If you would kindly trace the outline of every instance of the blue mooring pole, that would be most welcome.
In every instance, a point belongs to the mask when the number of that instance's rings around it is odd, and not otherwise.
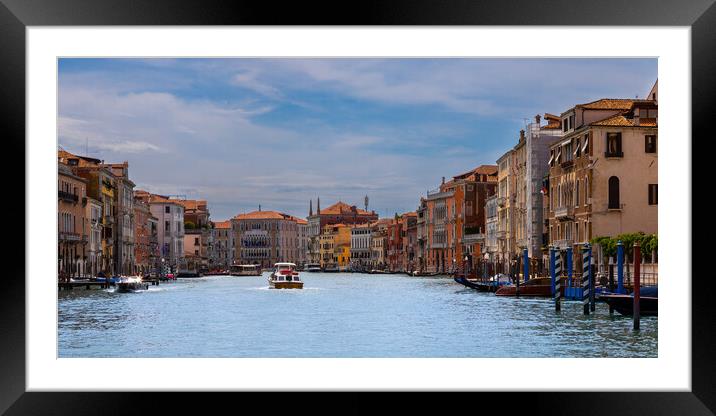
[[[550,253],[552,276],[552,281],[553,291],[555,302],[555,311],[558,312],[561,310],[561,290],[560,286],[561,272],[561,257],[557,257],[555,251],[554,246],[550,249]]]
[[[583,291],[582,296],[584,315],[589,315],[590,311],[590,307],[589,303],[590,299],[591,261],[591,247],[589,243],[585,243],[584,246],[582,255],[583,257],[583,266],[582,289]]]
[[[524,281],[527,282],[529,278],[529,264],[528,249],[524,247],[523,252],[523,269]]]
[[[567,276],[568,274],[567,284],[567,288],[572,288],[573,264],[572,251],[572,247],[567,247],[566,250]]]
[[[617,243],[617,293],[621,294],[625,293],[623,284],[624,280],[624,248],[623,244],[620,239]]]

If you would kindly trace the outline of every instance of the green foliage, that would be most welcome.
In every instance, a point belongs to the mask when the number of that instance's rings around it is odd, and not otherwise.
[[[651,253],[659,251],[659,239],[657,234],[645,234],[641,231],[637,233],[621,234],[615,237],[595,237],[589,242],[594,245],[599,244],[607,257],[616,257],[617,253],[617,242],[621,240],[624,245],[624,253],[627,261],[633,258],[634,252],[634,244],[638,241],[641,248],[641,256],[646,259],[651,259]]]
[[[189,221],[186,221],[184,224],[184,228],[187,230],[192,230],[196,228],[196,226],[193,222]]]
[[[642,257],[651,258],[652,252],[658,251],[658,238],[657,234],[652,234],[648,235],[642,232],[632,233],[621,234],[615,237],[603,236],[593,238],[590,242],[592,244],[599,244],[602,248],[606,256],[616,256],[617,250],[617,242],[621,241],[624,246],[625,255],[627,259],[633,258],[633,246],[638,241],[641,248]]]

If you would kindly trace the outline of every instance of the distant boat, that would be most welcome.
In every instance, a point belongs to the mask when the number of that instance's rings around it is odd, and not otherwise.
[[[322,270],[320,264],[316,263],[309,263],[304,266],[305,271],[314,273],[318,272],[322,272]]]
[[[129,293],[144,290],[148,290],[149,284],[142,281],[142,276],[124,276],[116,283],[116,287],[115,291],[119,293]]]
[[[633,309],[634,301],[633,294],[601,293],[599,299],[604,301],[615,310],[622,315],[629,316],[633,316]],[[643,287],[640,292],[640,316],[658,316],[658,286],[652,287]]]
[[[270,288],[279,289],[303,289],[303,283],[300,279],[299,274],[294,263],[280,262],[275,264],[273,271],[268,278]]]
[[[531,279],[526,282],[519,282],[519,288],[516,284],[505,285],[499,288],[495,293],[496,296],[520,296],[543,297],[552,297],[552,285],[550,277],[539,277],[537,278]]]
[[[262,276],[262,271],[260,266],[247,264],[248,265],[234,265],[230,266],[230,275],[235,276]]]

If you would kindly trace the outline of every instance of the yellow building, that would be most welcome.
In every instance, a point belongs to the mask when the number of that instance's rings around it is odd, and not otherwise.
[[[323,227],[320,237],[320,264],[323,269],[329,269],[344,268],[348,265],[350,258],[350,246],[351,234],[350,227],[344,224],[336,224],[332,225],[327,225]]]

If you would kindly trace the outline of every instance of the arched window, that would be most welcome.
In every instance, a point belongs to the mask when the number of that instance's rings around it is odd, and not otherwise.
[[[620,209],[619,190],[619,178],[615,176],[611,176],[608,183],[609,190],[608,197],[609,195],[608,209]]]

